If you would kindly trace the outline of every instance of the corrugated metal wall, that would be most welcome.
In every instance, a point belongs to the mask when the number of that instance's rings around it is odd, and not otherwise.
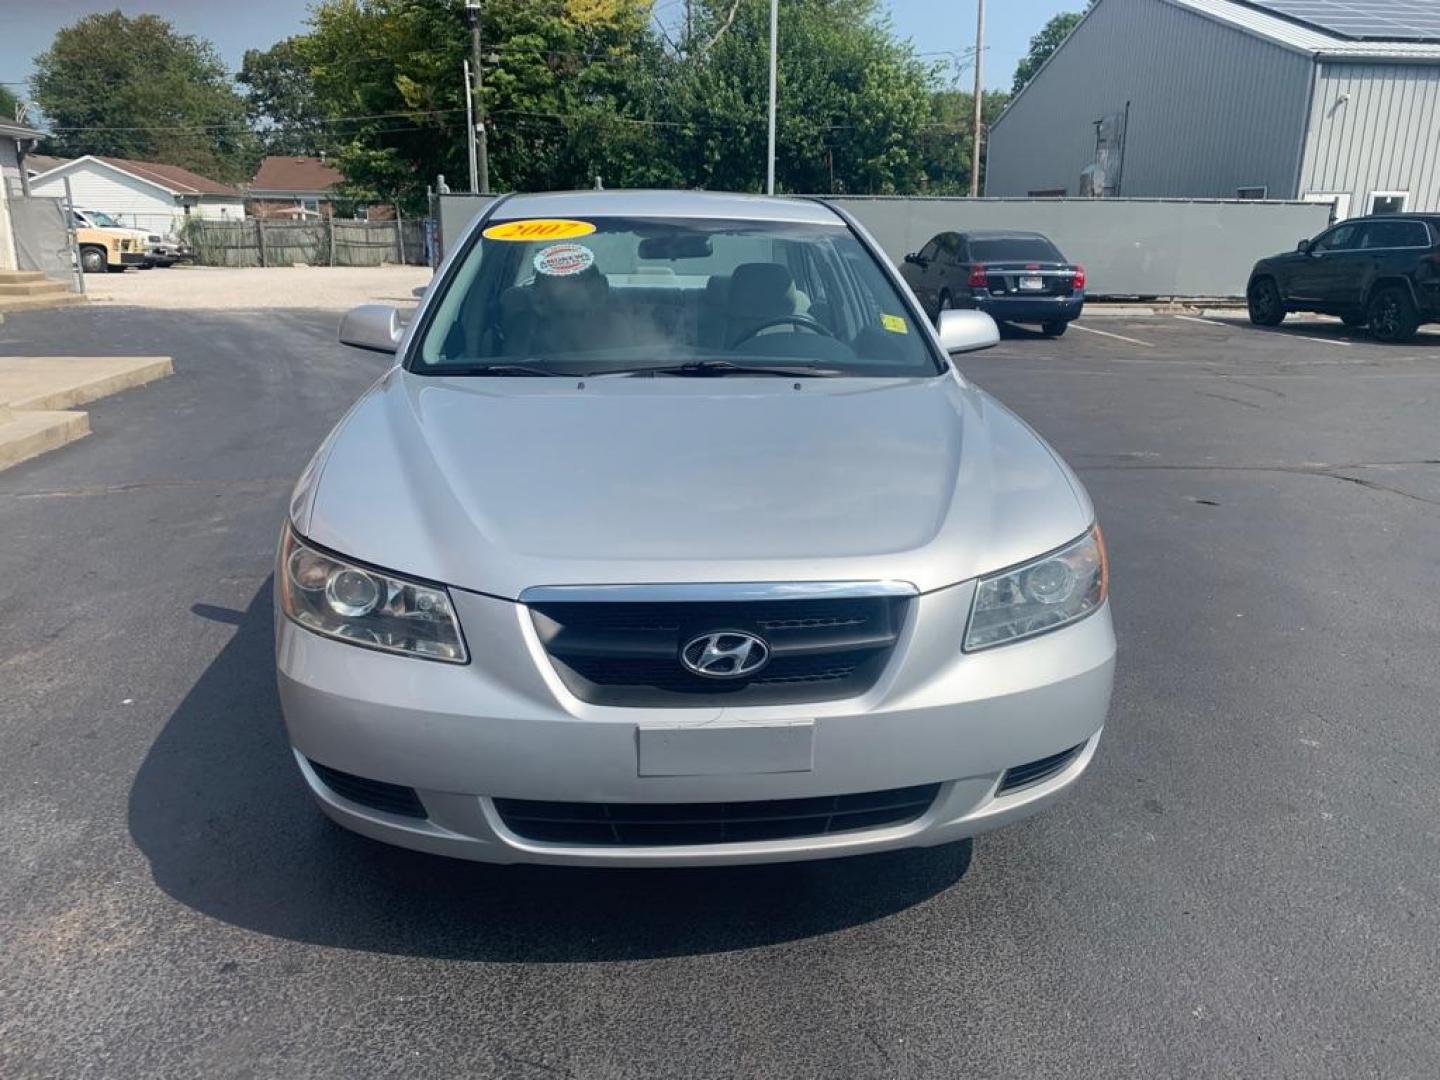
[[[1316,81],[1300,193],[1351,193],[1351,215],[1368,213],[1372,191],[1408,191],[1408,210],[1440,211],[1440,65],[1322,63]]]
[[[986,195],[1017,196],[1060,188],[1077,195],[1079,175],[1095,156],[1095,121],[1131,106],[1121,193],[1127,196],[1234,197],[1239,187],[1266,186],[1271,198],[1294,198],[1313,64],[1308,58],[1161,0],[1102,0],[994,128],[988,149]]]

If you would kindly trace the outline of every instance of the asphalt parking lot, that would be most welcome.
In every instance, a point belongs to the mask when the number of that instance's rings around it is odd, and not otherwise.
[[[1120,663],[1110,726],[1090,775],[1058,810],[975,842],[973,860],[942,850],[791,867],[650,872],[495,869],[390,850],[331,828],[309,803],[282,736],[271,659],[270,568],[288,489],[316,443],[386,361],[333,344],[334,315],[300,311],[239,314],[98,309],[14,314],[0,329],[0,353],[170,354],[176,376],[90,405],[92,437],[0,474],[0,1077],[17,1077],[1095,1077],[1430,1077],[1440,1039],[1440,663],[1440,332],[1388,349],[1319,319],[1264,333],[1231,318],[1090,318],[1059,341],[1018,333],[961,366],[1049,438],[1088,483],[1110,542]]]

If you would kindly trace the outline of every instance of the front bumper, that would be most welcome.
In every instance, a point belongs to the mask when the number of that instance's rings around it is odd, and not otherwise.
[[[989,314],[998,321],[1031,322],[1070,321],[1079,317],[1083,308],[1084,294],[1058,297],[1040,296],[997,296],[986,290],[974,290],[970,299],[974,307]]]
[[[121,266],[139,266],[148,265],[150,261],[150,257],[147,253],[141,252],[121,252],[119,255]]]
[[[857,698],[804,705],[662,709],[622,708],[581,703],[560,684],[523,605],[453,590],[456,609],[475,656],[469,665],[451,665],[379,653],[318,636],[277,615],[277,667],[285,720],[301,773],[328,816],[359,833],[406,847],[483,861],[608,866],[708,865],[812,859],[950,842],[1017,820],[1045,806],[1079,777],[1093,756],[1108,709],[1115,648],[1108,605],[1078,624],[1034,639],[969,655],[958,650],[974,586],[966,584],[916,598],[890,666],[874,688]],[[762,841],[632,847],[550,843],[521,838],[505,826],[493,800],[509,799],[650,804],[761,801],[869,792],[935,783],[941,787],[929,809],[913,821],[844,833]],[[702,775],[641,775],[639,748],[645,732],[729,728],[746,738],[797,725],[811,728],[811,767],[785,772],[741,771]],[[415,789],[426,817],[404,817],[352,802],[321,781],[310,761],[357,776]],[[996,793],[1006,770],[1078,745],[1083,748],[1058,774],[1012,791]]]

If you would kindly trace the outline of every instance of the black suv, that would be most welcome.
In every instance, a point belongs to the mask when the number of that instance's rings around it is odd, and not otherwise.
[[[1312,240],[1301,240],[1296,250],[1262,259],[1253,268],[1247,289],[1249,317],[1256,326],[1277,326],[1290,311],[1309,311],[1338,316],[1350,327],[1368,326],[1376,340],[1399,343],[1411,339],[1422,322],[1440,321],[1440,214],[1400,214],[1357,218],[1338,223]]]

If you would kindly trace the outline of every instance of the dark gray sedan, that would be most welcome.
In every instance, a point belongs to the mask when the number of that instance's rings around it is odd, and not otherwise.
[[[1080,316],[1084,301],[1085,267],[1068,261],[1047,237],[1034,232],[973,230],[937,234],[917,252],[906,255],[900,272],[933,321],[945,310],[970,308],[984,311],[998,321],[1038,324],[1045,334],[1056,336],[1064,333],[1070,321]]]

